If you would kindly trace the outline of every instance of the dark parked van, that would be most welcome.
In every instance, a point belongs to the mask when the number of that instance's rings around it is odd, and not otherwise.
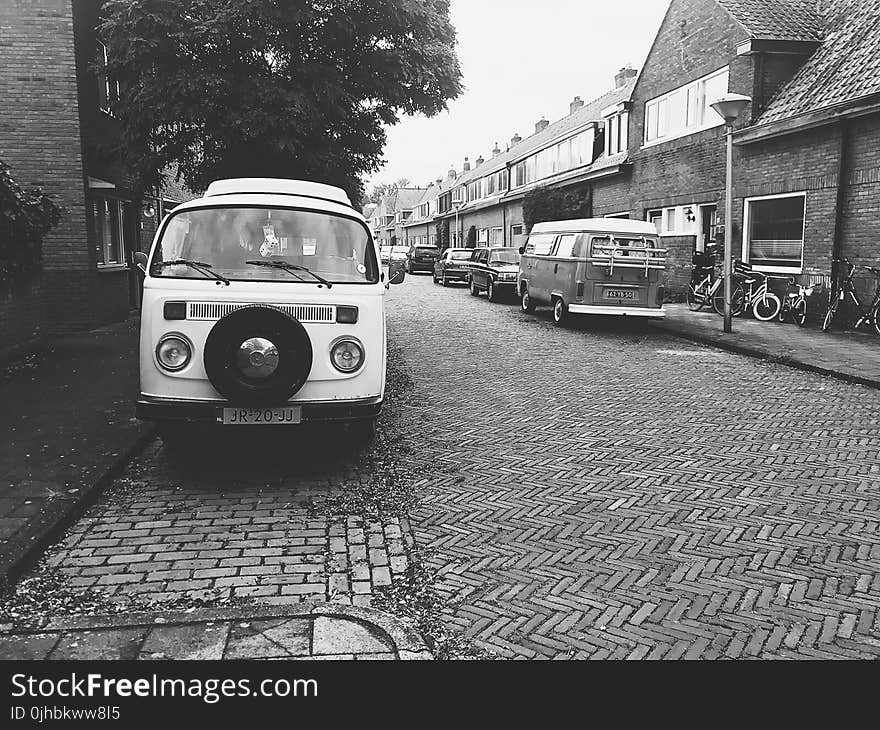
[[[554,321],[558,324],[563,322],[568,314],[582,314],[661,318],[665,316],[662,306],[664,291],[662,279],[666,264],[666,250],[657,247],[657,231],[652,223],[625,219],[603,218],[539,223],[534,226],[524,247],[517,280],[517,287],[523,312],[532,312],[538,304],[552,305]]]

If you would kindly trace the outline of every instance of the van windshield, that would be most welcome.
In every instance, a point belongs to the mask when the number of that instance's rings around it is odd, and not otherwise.
[[[286,263],[303,267],[333,283],[378,283],[379,270],[366,228],[355,220],[324,212],[296,210],[284,208],[220,207],[189,210],[171,215],[155,248],[151,262],[151,277],[204,278],[204,274],[185,264],[163,265],[163,262],[186,260],[209,264],[212,271],[232,280],[252,280],[314,283],[315,279],[306,273],[252,265],[248,261]]]

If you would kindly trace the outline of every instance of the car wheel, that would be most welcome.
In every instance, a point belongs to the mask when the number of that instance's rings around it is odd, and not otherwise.
[[[497,295],[497,291],[493,280],[490,278],[487,284],[487,296],[489,301],[494,303],[498,299]]]
[[[479,296],[479,291],[478,287],[471,276],[469,279],[469,286],[470,292],[472,296]]]
[[[442,278],[442,285],[443,287],[447,287],[449,286],[449,282],[447,277],[444,275]]]
[[[525,313],[534,313],[536,306],[529,296],[528,288],[524,287],[522,292],[521,299],[521,310]]]
[[[563,325],[567,317],[567,308],[561,297],[555,297],[553,304],[553,319],[555,324],[559,325]]]

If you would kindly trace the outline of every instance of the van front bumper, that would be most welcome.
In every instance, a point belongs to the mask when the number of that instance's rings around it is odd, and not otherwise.
[[[666,318],[666,312],[662,309],[639,308],[595,305],[581,305],[573,304],[568,306],[568,311],[573,314],[598,315],[606,315],[649,318]]]
[[[223,409],[236,406],[229,403],[175,400],[146,397],[142,396],[136,403],[136,417],[142,420],[155,421],[174,421],[198,423],[222,423]],[[380,397],[360,400],[320,402],[286,403],[278,406],[297,406],[302,408],[302,423],[361,421],[374,418],[380,414],[383,402]]]

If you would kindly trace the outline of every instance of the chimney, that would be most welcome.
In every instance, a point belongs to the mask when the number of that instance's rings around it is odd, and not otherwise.
[[[453,180],[457,178],[457,172],[454,168],[449,170],[448,175],[448,179]]]
[[[485,162],[484,158],[480,155],[475,162],[475,167],[477,167],[481,165]]]
[[[516,134],[511,138],[511,146],[514,146],[518,144],[522,141],[522,137],[520,135]]]
[[[580,96],[576,96],[570,105],[570,114],[574,114],[578,110],[583,108],[585,104]]]
[[[549,126],[549,122],[546,118],[542,118],[541,120],[536,123],[535,130],[536,134],[544,130]]]
[[[626,66],[619,71],[614,77],[615,87],[616,90],[626,85],[629,80],[637,76],[637,72],[629,66]]]
[[[443,180],[442,178],[438,178],[435,180],[435,184],[438,186],[440,186],[442,184]]]
[[[493,157],[496,157],[501,154],[501,150],[498,143],[496,142],[495,146],[492,152],[493,153]]]
[[[471,166],[468,157],[466,157],[464,161],[463,170],[465,173],[470,171],[471,170]]]

